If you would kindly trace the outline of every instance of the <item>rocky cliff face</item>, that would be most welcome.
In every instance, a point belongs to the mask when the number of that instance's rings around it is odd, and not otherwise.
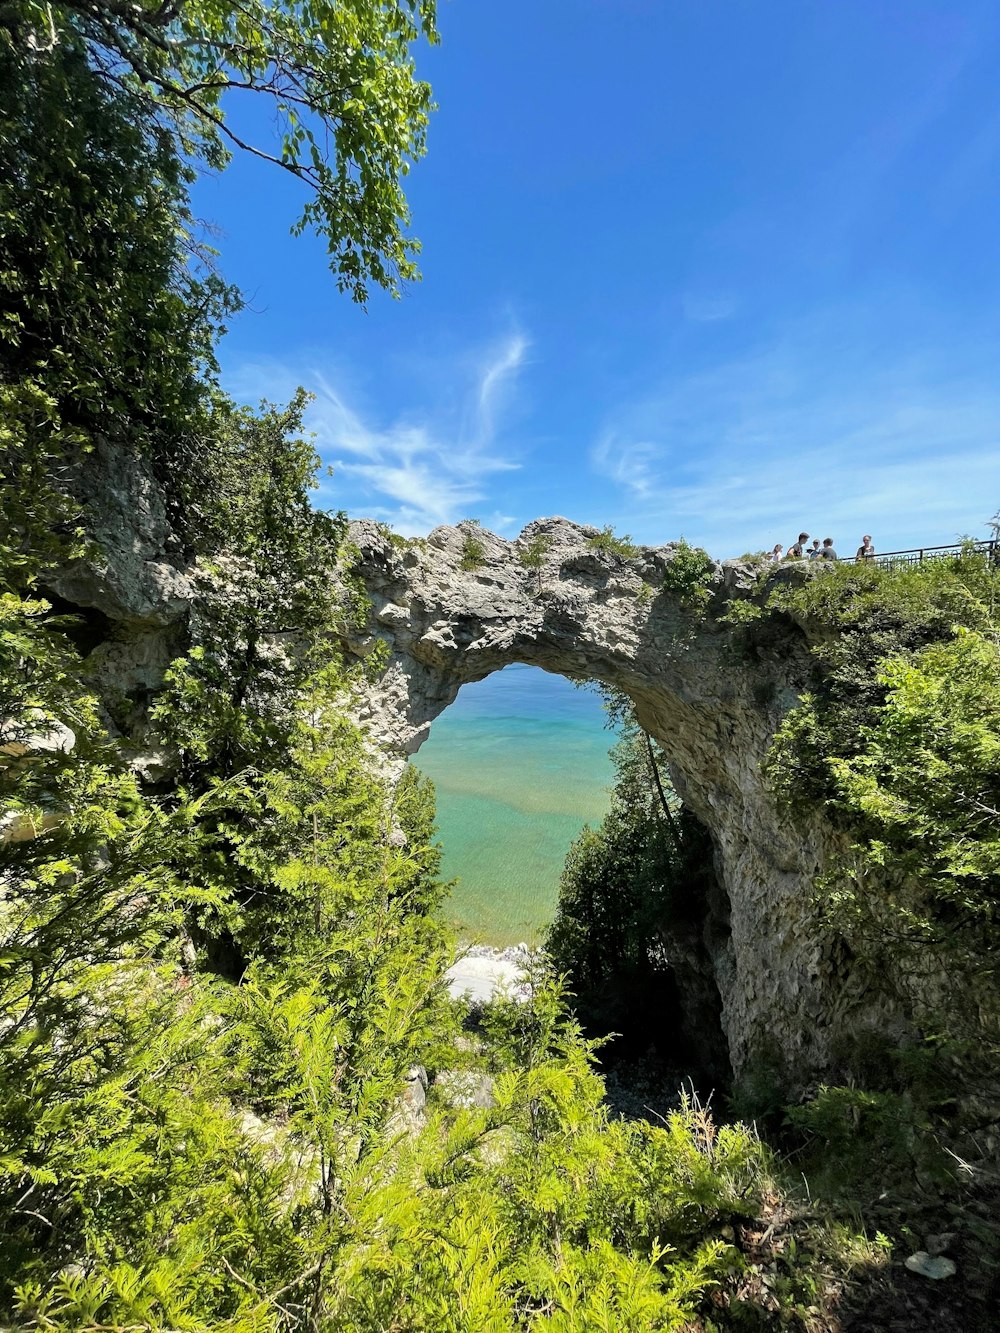
[[[82,508],[91,545],[89,554],[51,576],[44,590],[60,610],[73,611],[80,621],[75,637],[87,655],[89,673],[104,702],[110,733],[122,738],[134,767],[146,778],[158,778],[168,757],[151,748],[146,741],[148,709],[170,662],[186,650],[188,620],[195,594],[192,572],[168,519],[162,490],[147,461],[103,440],[95,441],[95,450],[80,461],[71,487]]]
[[[403,544],[374,522],[352,524],[358,572],[373,601],[369,623],[349,644],[355,654],[369,655],[381,640],[388,662],[358,703],[359,715],[380,747],[399,764],[419,749],[435,717],[455,698],[461,686],[517,661],[576,679],[596,679],[622,690],[633,700],[640,722],[667,749],[678,793],[712,833],[719,891],[707,908],[701,931],[702,966],[718,989],[724,1033],[733,1067],[739,1073],[756,1060],[777,1058],[797,1083],[828,1067],[832,1049],[860,1025],[892,1022],[887,1006],[852,981],[816,924],[811,904],[814,879],[824,860],[828,835],[819,819],[806,831],[777,810],[762,781],[761,767],[782,714],[795,703],[807,660],[804,640],[792,624],[770,646],[747,656],[723,616],[752,587],[753,575],[740,564],[715,565],[708,573],[711,597],[705,609],[687,610],[688,599],[666,575],[679,547],[642,548],[630,559],[594,547],[595,531],[558,518],[534,522],[512,543],[470,525],[434,530],[426,540]],[[533,543],[548,548],[536,570],[523,562]],[[810,577],[809,570],[786,567],[776,577]],[[679,1015],[663,1014],[663,1024],[677,1023]]]

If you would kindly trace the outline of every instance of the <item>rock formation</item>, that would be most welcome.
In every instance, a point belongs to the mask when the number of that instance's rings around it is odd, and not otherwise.
[[[814,915],[812,887],[830,836],[820,817],[805,831],[777,810],[762,780],[761,767],[780,717],[795,703],[808,663],[804,637],[790,622],[771,644],[746,655],[738,632],[722,618],[733,603],[750,595],[756,574],[739,562],[708,567],[708,602],[695,611],[669,571],[681,548],[670,545],[623,554],[595,543],[596,531],[559,518],[535,521],[512,543],[472,525],[439,528],[423,540],[405,542],[374,522],[353,523],[354,570],[372,600],[368,625],[349,634],[348,650],[376,664],[356,710],[390,768],[400,769],[462,686],[518,661],[575,679],[602,681],[630,695],[642,725],[666,747],[677,791],[710,831],[715,848],[717,893],[703,909],[696,956],[685,958],[686,976],[700,978],[712,989],[711,1003],[693,996],[689,1014],[717,1013],[731,1065],[738,1072],[772,1055],[800,1083],[828,1068],[835,1043],[860,1024],[888,1022],[890,1003],[870,994],[836,958]],[[114,729],[127,742],[137,769],[153,782],[163,777],[170,758],[150,751],[144,737],[147,709],[171,658],[184,649],[193,588],[152,478],[136,468],[125,474],[99,460],[91,472],[103,562],[83,562],[64,571],[50,586],[60,609],[85,613],[80,637]],[[810,577],[809,570],[785,567],[775,577]],[[718,1042],[719,1030],[704,1035],[707,1048]],[[663,1014],[665,1026],[684,1016]]]
[[[624,691],[634,702],[639,721],[669,753],[675,788],[713,835],[718,885],[717,900],[707,905],[701,933],[704,962],[721,1001],[721,1020],[733,1068],[739,1073],[757,1060],[776,1060],[798,1083],[828,1066],[831,1049],[858,1024],[887,1021],[877,998],[861,992],[835,960],[810,905],[828,837],[819,819],[806,831],[777,809],[762,780],[762,765],[781,715],[797,701],[796,684],[806,677],[805,639],[791,622],[769,650],[741,651],[739,635],[722,618],[734,601],[748,597],[755,574],[736,562],[707,570],[709,601],[696,609],[667,573],[681,547],[640,548],[633,557],[600,547],[596,531],[559,518],[535,521],[512,543],[470,524],[436,529],[427,539],[404,543],[376,522],[354,522],[349,536],[358,553],[355,569],[372,600],[369,624],[349,641],[352,652],[365,657],[381,643],[388,659],[359,702],[358,713],[381,749],[400,764],[419,749],[432,723],[462,687],[512,663],[525,663],[578,680],[595,679]],[[785,567],[776,577],[810,577],[808,569]],[[524,564],[530,551],[545,551],[537,568]],[[678,1023],[680,1015],[663,1014],[664,1025]]]

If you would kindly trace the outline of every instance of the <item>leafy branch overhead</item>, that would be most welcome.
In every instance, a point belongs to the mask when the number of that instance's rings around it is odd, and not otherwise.
[[[420,38],[436,43],[435,0],[296,0],[280,5],[254,0],[234,4],[211,0],[152,0],[129,5],[115,0],[69,0],[52,6],[29,0],[0,10],[0,25],[11,33],[15,47],[32,49],[38,61],[62,43],[83,40],[91,63],[102,79],[136,101],[149,117],[153,134],[166,130],[185,157],[219,169],[239,150],[288,172],[310,190],[294,231],[312,228],[325,239],[338,286],[363,304],[372,284],[399,296],[401,282],[418,277],[415,258],[420,245],[407,234],[409,212],[400,181],[423,152],[431,99],[430,85],[416,77],[411,49]],[[268,103],[265,116],[238,103],[240,93]],[[274,135],[256,134],[248,124],[275,124]]]

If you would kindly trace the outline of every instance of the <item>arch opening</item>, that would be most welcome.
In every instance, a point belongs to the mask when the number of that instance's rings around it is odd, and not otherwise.
[[[518,944],[548,945],[557,969],[568,977],[577,1014],[588,1034],[607,1042],[601,1057],[622,1108],[669,1100],[682,1081],[692,1080],[707,1092],[728,1082],[730,1073],[721,1024],[721,1001],[704,936],[712,899],[719,897],[708,831],[676,800],[664,751],[628,721],[610,727],[604,698],[594,689],[579,688],[559,675],[516,662],[464,687],[434,723],[417,756],[417,766],[435,781],[444,879],[460,878],[443,910],[464,940],[500,951]]]
[[[609,752],[616,735],[607,729],[605,711],[596,691],[576,688],[564,678],[517,662],[461,689],[454,703],[437,718],[417,757],[417,767],[435,782],[439,833],[443,847],[442,877],[459,881],[445,912],[462,937],[493,947],[540,944],[554,916],[560,876],[569,848],[584,826],[597,827],[608,811],[614,771]]]

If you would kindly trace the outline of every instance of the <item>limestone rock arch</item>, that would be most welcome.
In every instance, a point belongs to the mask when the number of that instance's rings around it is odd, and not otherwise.
[[[746,598],[752,575],[738,563],[711,566],[708,607],[693,611],[681,591],[665,589],[665,577],[679,547],[640,548],[630,557],[595,546],[596,531],[562,519],[544,519],[529,525],[515,541],[507,541],[472,524],[438,528],[426,538],[406,543],[375,522],[355,522],[349,537],[356,550],[356,570],[371,600],[370,620],[348,642],[353,653],[368,655],[382,642],[386,661],[359,704],[360,717],[381,749],[400,765],[423,743],[435,718],[455,699],[460,687],[513,663],[525,663],[575,679],[596,679],[623,690],[633,700],[640,722],[667,750],[677,791],[712,833],[720,895],[702,922],[702,944],[721,1002],[721,1021],[734,1071],[776,1056],[797,1082],[828,1066],[833,1040],[861,1021],[883,1021],[878,999],[862,992],[833,960],[811,905],[815,876],[823,864],[827,835],[820,820],[805,831],[777,809],[763,782],[761,768],[780,717],[795,703],[807,660],[803,638],[790,625],[786,641],[748,661],[723,617],[734,599]],[[546,549],[538,569],[524,564],[532,546]]]

